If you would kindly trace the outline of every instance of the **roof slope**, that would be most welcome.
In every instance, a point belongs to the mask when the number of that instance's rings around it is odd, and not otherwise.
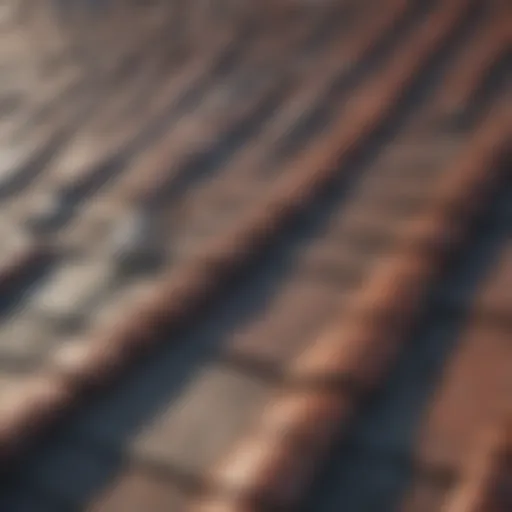
[[[271,510],[424,512],[438,510],[499,512],[510,509],[510,464],[468,457],[487,430],[501,424],[512,403],[512,307],[511,186],[512,108],[510,64],[512,12],[506,1],[343,0],[258,2],[113,2],[7,3],[0,14],[0,229],[3,244],[0,265],[0,510],[33,512],[77,510],[129,512],[181,510],[255,512]],[[503,491],[496,504],[480,505],[498,480]]]

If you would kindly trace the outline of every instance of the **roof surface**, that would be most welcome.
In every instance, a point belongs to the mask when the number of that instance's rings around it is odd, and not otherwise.
[[[499,512],[512,510],[509,420],[512,412],[512,214],[511,153],[512,143],[511,6],[504,0],[372,0],[172,2],[101,2],[3,2],[0,9],[0,512],[282,511],[327,512]]]

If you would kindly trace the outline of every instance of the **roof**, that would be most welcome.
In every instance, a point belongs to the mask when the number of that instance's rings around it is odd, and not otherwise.
[[[506,423],[512,401],[512,277],[510,152],[512,133],[509,57],[512,10],[502,1],[330,0],[315,3],[284,0],[277,2],[225,2],[216,6],[185,2],[71,2],[64,7],[7,3],[0,15],[0,226],[2,245],[0,264],[0,510],[36,512],[77,510],[129,512],[181,510],[255,512],[271,510],[427,512],[452,506],[455,512],[510,510],[510,464],[488,460],[509,460],[505,441],[486,449],[485,433]],[[499,480],[501,498],[493,504],[482,504]]]

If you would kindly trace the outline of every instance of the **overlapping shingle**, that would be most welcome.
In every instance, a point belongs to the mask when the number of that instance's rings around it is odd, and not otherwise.
[[[0,265],[0,465],[25,457],[0,492],[0,508],[38,511],[36,500],[53,510],[75,507],[101,511],[206,509],[228,511],[295,510],[310,495],[313,510],[438,510],[464,469],[463,457],[482,426],[510,402],[507,338],[509,332],[508,249],[501,250],[498,263],[481,290],[445,283],[445,263],[470,260],[473,233],[510,185],[511,110],[506,67],[511,12],[506,3],[456,0],[431,4],[415,1],[243,2],[205,5],[177,0],[136,5],[121,0],[93,8],[85,2],[74,2],[58,21],[48,4],[11,12],[3,26],[0,66],[9,72],[0,93],[11,106],[0,114],[0,210],[6,247]],[[431,361],[397,369],[399,382],[410,382],[410,394],[395,389],[379,406],[379,395],[418,329],[427,329],[430,292],[442,289],[431,307],[447,316],[429,336],[453,339],[449,326],[474,292],[465,328],[438,379],[434,374],[434,359],[441,361],[441,341],[424,353]],[[427,399],[417,442],[409,440],[425,381],[437,381],[436,393]],[[309,485],[337,479],[342,483],[332,497],[321,496]],[[494,222],[510,222],[506,200],[500,199]],[[59,474],[76,464],[77,476],[59,482]],[[377,423],[372,429],[363,418],[374,409]],[[348,446],[339,453],[335,446],[341,432]],[[345,469],[321,471],[328,460]]]

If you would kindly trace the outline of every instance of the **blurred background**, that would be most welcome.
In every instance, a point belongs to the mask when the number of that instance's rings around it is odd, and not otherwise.
[[[312,512],[504,512],[512,510],[512,440],[508,415],[512,406],[512,192],[510,180],[512,136],[511,4],[501,0],[0,0],[0,512],[150,512],[190,510],[229,512],[297,511]]]

